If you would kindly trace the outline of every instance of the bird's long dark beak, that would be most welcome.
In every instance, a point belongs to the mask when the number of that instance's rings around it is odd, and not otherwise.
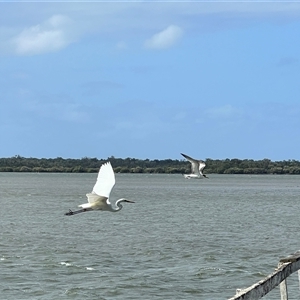
[[[125,200],[125,202],[132,203],[136,203],[133,201],[129,200]]]

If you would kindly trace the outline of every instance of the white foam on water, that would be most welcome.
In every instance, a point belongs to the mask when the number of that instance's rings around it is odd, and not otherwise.
[[[72,264],[70,263],[64,262],[59,263],[62,265],[68,266],[72,266]]]

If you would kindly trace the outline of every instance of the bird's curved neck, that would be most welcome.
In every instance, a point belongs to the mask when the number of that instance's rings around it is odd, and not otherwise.
[[[116,212],[122,209],[123,207],[121,203],[125,201],[126,200],[122,198],[120,199],[115,202],[115,206],[117,207],[113,208],[113,211]]]

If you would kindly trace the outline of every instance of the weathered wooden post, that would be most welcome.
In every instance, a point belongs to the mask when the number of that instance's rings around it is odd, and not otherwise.
[[[290,264],[297,263],[298,266],[299,264],[300,258],[300,251],[298,251],[294,253],[294,254],[280,260],[278,267],[279,267],[284,264]],[[280,286],[281,300],[288,300],[287,280],[288,279],[286,279],[281,282]],[[298,277],[300,281],[300,267],[299,265],[298,271]],[[296,270],[292,272],[294,272],[297,270],[295,269]],[[287,277],[289,276],[288,274]],[[300,289],[300,284],[299,287]]]
[[[298,251],[293,254],[285,258],[281,259],[276,270],[265,278],[246,289],[239,290],[236,295],[228,300],[254,300],[262,298],[264,296],[277,286],[280,285],[281,300],[288,300],[287,283],[286,278],[294,272],[298,271],[299,281],[300,284],[300,251]]]
[[[280,283],[280,288],[281,300],[288,300],[287,282],[286,279],[284,280]]]

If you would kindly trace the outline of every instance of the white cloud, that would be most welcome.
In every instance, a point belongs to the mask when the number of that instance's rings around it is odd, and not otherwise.
[[[70,24],[70,20],[68,17],[60,15],[54,15],[43,23],[25,29],[15,37],[12,40],[12,44],[16,53],[20,55],[35,55],[50,52],[54,52],[59,50],[65,47],[70,44],[73,40],[68,32],[68,28]]]
[[[170,47],[177,43],[180,38],[181,38],[183,34],[183,30],[179,27],[174,25],[171,25],[159,33],[153,35],[151,38],[145,41],[144,45],[146,48],[155,49],[165,49]]]
[[[116,45],[120,49],[124,49],[129,45],[134,45],[133,40],[140,40],[145,36],[145,32],[159,32],[144,43],[145,47],[156,49],[163,49],[171,46],[179,40],[183,33],[182,27],[187,35],[231,28],[243,26],[258,20],[277,22],[279,25],[294,21],[299,19],[300,11],[300,3],[284,3],[286,2],[263,3],[256,1],[249,2],[242,1],[230,2],[223,0],[211,3],[205,2],[188,2],[184,1],[172,3],[154,1],[150,3],[136,2],[88,2],[62,2],[58,3],[44,2],[37,9],[34,4],[21,1],[6,5],[0,11],[0,53],[26,55],[33,55],[50,52],[57,51],[67,46],[74,41],[75,35],[77,40],[82,37],[93,37],[114,40]],[[181,28],[173,25],[160,32],[166,23],[171,24],[180,24]],[[76,21],[73,24],[67,16]],[[122,43],[124,39],[128,44]],[[60,15],[56,14],[59,10]]]

